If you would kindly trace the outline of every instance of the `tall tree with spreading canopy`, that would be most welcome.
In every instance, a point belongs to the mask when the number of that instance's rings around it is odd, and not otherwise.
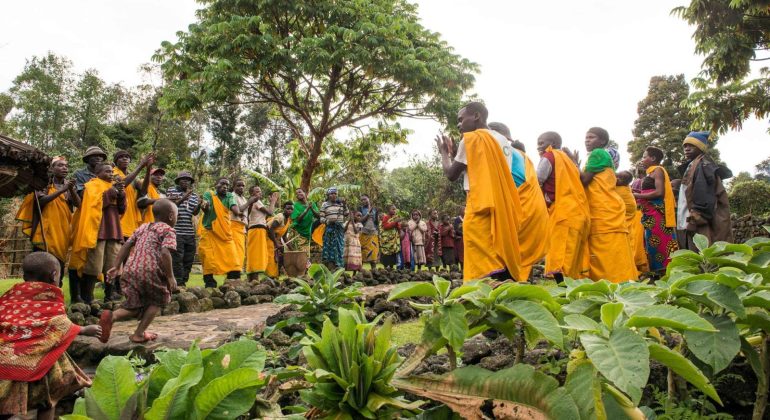
[[[171,81],[164,94],[164,103],[176,112],[183,113],[212,103],[225,102],[233,98],[242,103],[272,103],[292,131],[306,157],[301,179],[302,188],[309,187],[326,139],[339,129],[364,124],[372,120],[391,120],[398,117],[436,117],[445,120],[456,112],[464,91],[472,86],[477,65],[454,53],[452,48],[436,34],[420,25],[416,6],[404,0],[300,0],[288,2],[283,0],[198,0],[206,6],[197,12],[198,21],[190,25],[187,32],[179,32],[177,42],[164,42],[154,58],[161,62],[164,73]]]
[[[770,8],[765,0],[691,0],[689,5],[676,8],[673,12],[695,27],[693,38],[696,44],[695,52],[705,55],[702,74],[692,82],[697,91],[692,93],[687,102],[695,117],[695,126],[708,128],[721,134],[729,129],[740,129],[744,120],[752,117],[764,118],[770,115],[770,103],[767,99],[770,88],[770,70],[765,67],[758,69],[759,77],[752,80],[753,63],[770,60],[767,52],[770,48]]]
[[[650,146],[656,147],[664,151],[665,157],[663,165],[671,175],[678,173],[673,169],[684,160],[682,146],[682,141],[689,132],[692,121],[688,108],[681,103],[688,98],[689,88],[683,74],[673,76],[654,76],[650,80],[647,96],[638,103],[638,117],[635,123],[633,131],[634,139],[629,142],[627,147],[632,162],[640,161],[646,148]]]

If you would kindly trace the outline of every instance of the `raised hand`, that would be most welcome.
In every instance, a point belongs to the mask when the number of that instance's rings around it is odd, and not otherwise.
[[[272,206],[275,206],[278,201],[280,197],[280,194],[277,190],[270,195],[269,200]]]
[[[65,188],[68,190],[74,191],[76,185],[76,181],[73,179],[68,179],[65,184]]]

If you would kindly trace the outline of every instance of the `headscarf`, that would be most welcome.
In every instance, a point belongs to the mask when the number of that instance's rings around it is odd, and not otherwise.
[[[50,166],[51,168],[57,163],[62,161],[67,164],[67,160],[65,156],[56,156],[52,158]]]
[[[616,148],[612,147],[607,147],[606,149],[612,159],[613,164],[616,171],[619,167],[620,160],[620,156],[619,152]]]
[[[337,193],[338,191],[339,190],[335,187],[331,187],[327,189],[326,194],[328,195],[333,193]]]
[[[702,131],[698,132],[694,131],[689,133],[685,139],[684,138],[683,144],[689,144],[694,146],[698,148],[704,152],[708,149],[709,141],[711,135],[710,131]]]

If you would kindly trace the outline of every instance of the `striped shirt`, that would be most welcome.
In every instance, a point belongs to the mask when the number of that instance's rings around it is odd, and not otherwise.
[[[178,205],[178,213],[177,222],[174,228],[176,232],[177,236],[195,236],[195,228],[193,222],[193,212],[199,204],[200,200],[199,196],[195,193],[192,193],[187,199]],[[167,194],[168,198],[175,200],[184,196],[186,192],[179,190],[176,186],[168,189]]]

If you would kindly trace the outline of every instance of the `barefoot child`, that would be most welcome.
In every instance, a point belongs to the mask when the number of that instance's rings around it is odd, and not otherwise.
[[[9,415],[23,415],[32,410],[37,410],[37,419],[55,419],[55,407],[58,401],[91,384],[90,380],[67,354],[66,350],[77,335],[97,336],[101,334],[101,327],[94,325],[83,327],[74,324],[67,318],[63,294],[59,286],[60,262],[51,254],[44,252],[33,252],[25,257],[22,264],[24,282],[16,284],[0,298],[0,370],[0,418]]]
[[[157,334],[145,331],[162,307],[170,302],[171,294],[177,286],[172,267],[172,253],[176,248],[176,235],[174,227],[177,217],[177,207],[169,199],[158,199],[152,207],[154,221],[140,226],[119,251],[113,266],[107,275],[110,279],[120,275],[126,299],[120,308],[110,315],[102,315],[104,333],[101,338],[104,343],[108,340],[113,322],[129,318],[139,318],[140,321],[133,335],[129,336],[129,340],[136,343],[143,343],[157,338]]]
[[[359,235],[363,227],[361,222],[362,216],[360,212],[355,211],[350,214],[349,220],[345,223],[344,253],[343,257],[345,262],[345,269],[355,273],[361,269],[362,265],[362,256],[361,243],[359,239]]]

